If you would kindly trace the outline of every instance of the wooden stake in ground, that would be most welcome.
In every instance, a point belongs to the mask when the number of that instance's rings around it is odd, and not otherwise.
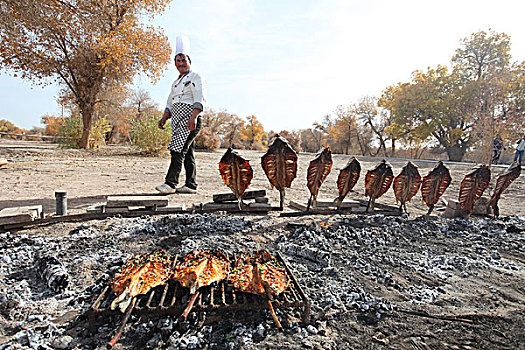
[[[280,192],[280,209],[282,210],[284,205],[285,189],[286,187],[290,188],[292,181],[295,179],[297,170],[297,153],[291,148],[286,139],[278,135],[275,138],[265,155],[261,159],[261,165],[272,187],[275,187]]]
[[[339,196],[334,200],[337,206],[337,210],[339,210],[341,205],[343,202],[346,195],[350,192],[357,182],[360,176],[361,166],[358,160],[353,156],[348,163],[340,172],[337,181],[337,185]]]
[[[219,171],[224,182],[233,192],[238,201],[239,209],[242,210],[242,196],[250,184],[253,177],[253,171],[248,161],[243,158],[236,152],[229,148],[228,149],[219,162]]]
[[[438,201],[441,196],[449,186],[452,180],[448,168],[445,167],[442,161],[439,161],[432,171],[426,176],[422,179],[421,192],[423,201],[429,208],[426,216],[430,215],[435,205]]]
[[[502,174],[498,176],[494,190],[490,200],[489,204],[493,210],[495,216],[499,216],[499,211],[498,202],[502,194],[513,181],[520,176],[521,170],[521,166],[517,163],[510,168],[505,170]]]
[[[392,167],[384,159],[373,169],[368,171],[365,178],[365,195],[369,197],[369,199],[366,211],[372,210],[373,212],[375,200],[380,197],[387,192],[390,187],[394,177],[393,174]]]
[[[396,199],[400,204],[399,211],[402,212],[402,208],[404,208],[406,214],[407,213],[406,204],[408,202],[416,195],[420,187],[421,183],[421,177],[417,168],[413,163],[409,161],[402,170],[399,175],[395,177],[393,184],[394,191]]]
[[[460,187],[459,196],[458,200],[463,211],[463,215],[471,215],[474,204],[481,196],[484,191],[489,185],[491,177],[491,172],[488,166],[484,165],[481,165],[466,175],[462,181]]]
[[[308,202],[307,209],[308,212],[311,206],[316,207],[316,202],[318,193],[321,186],[324,181],[329,174],[331,170],[332,164],[332,160],[331,151],[329,147],[325,147],[321,152],[317,154],[315,158],[310,162],[307,172],[307,186],[311,194]]]

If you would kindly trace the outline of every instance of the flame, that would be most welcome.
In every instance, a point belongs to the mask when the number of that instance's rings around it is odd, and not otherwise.
[[[319,226],[323,227],[321,228],[326,228],[332,225],[332,223],[324,222],[326,221],[321,221],[319,224]]]

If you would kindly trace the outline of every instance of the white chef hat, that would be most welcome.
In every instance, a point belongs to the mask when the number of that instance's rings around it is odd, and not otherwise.
[[[176,47],[175,56],[179,54],[185,54],[185,55],[189,56],[190,52],[190,43],[189,38],[183,35],[179,36],[177,36],[176,41]]]

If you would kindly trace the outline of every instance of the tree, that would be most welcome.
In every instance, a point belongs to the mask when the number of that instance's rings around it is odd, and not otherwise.
[[[238,148],[241,144],[241,132],[244,128],[245,122],[239,117],[235,115],[231,115],[231,118],[227,119],[223,125],[224,129],[222,144],[223,147],[233,147],[235,144]]]
[[[328,138],[330,146],[336,153],[351,154],[352,149],[358,136],[357,127],[357,121],[353,110],[350,107],[341,105],[336,108],[335,115],[335,119],[328,128]]]
[[[511,78],[509,85],[509,92],[505,99],[505,104],[502,110],[503,115],[499,125],[503,125],[507,138],[514,140],[521,138],[525,129],[525,60],[515,66],[512,71]]]
[[[475,120],[474,131],[476,138],[477,148],[481,150],[481,161],[488,162],[492,159],[492,142],[497,134],[504,133],[504,109],[505,101],[510,91],[512,76],[512,67],[510,51],[510,37],[503,33],[496,33],[490,30],[488,32],[482,31],[473,34],[469,37],[463,39],[452,60],[454,71],[464,84],[464,89],[470,90],[471,96],[472,115]]]
[[[510,37],[504,33],[499,33],[489,30],[488,32],[482,31],[473,34],[469,37],[461,40],[461,46],[457,49],[455,54],[451,60],[455,68],[461,75],[464,80],[477,80],[496,75],[506,70],[509,65],[511,60],[510,49]]]
[[[130,99],[130,104],[134,109],[138,115],[145,113],[150,113],[155,111],[158,109],[158,105],[151,97],[149,92],[141,88],[132,91]]]
[[[377,156],[382,150],[385,157],[387,156],[386,151],[386,142],[387,134],[386,130],[390,123],[387,111],[380,111],[377,105],[377,99],[370,96],[364,96],[355,104],[354,104],[352,108],[357,117],[359,122],[361,122],[363,126],[371,131],[377,139],[379,143],[379,147],[374,156]],[[366,150],[363,144],[363,152]]]
[[[301,149],[306,152],[314,153],[320,150],[323,144],[323,139],[324,133],[318,128],[315,127],[313,128],[304,129],[300,131],[300,136],[301,144],[300,142]]]
[[[130,0],[108,1],[73,0],[4,0],[0,7],[0,67],[35,83],[42,84],[57,82],[72,94],[74,102],[81,114],[83,127],[80,143],[81,148],[88,148],[95,107],[103,90],[109,86],[130,84],[135,74],[143,72],[154,81],[160,77],[161,72],[169,61],[170,49],[167,38],[155,28],[143,25],[139,22],[141,15],[155,15],[163,12],[170,0]]]
[[[42,124],[46,125],[45,126],[45,132],[44,130],[45,135],[52,136],[58,136],[59,132],[60,125],[63,123],[64,118],[60,117],[57,117],[53,115],[45,115],[41,120]]]
[[[470,102],[471,92],[463,86],[457,74],[448,72],[446,66],[439,66],[435,69],[429,69],[425,72],[418,71],[414,72],[411,83],[403,83],[387,88],[380,100],[380,104],[391,112],[397,133],[402,133],[408,142],[417,140],[422,141],[432,138],[445,148],[450,160],[461,161],[467,149],[473,142],[472,128],[475,121],[472,117]]]
[[[263,146],[262,140],[264,136],[264,129],[261,123],[257,119],[254,115],[251,115],[246,118],[247,120],[243,127],[241,131],[241,139],[242,141],[248,149],[262,149],[264,145]]]
[[[4,119],[0,119],[0,132],[4,133],[15,134],[23,134],[26,130],[20,128],[13,124],[13,123],[9,121]],[[14,136],[4,135],[0,134],[0,137],[8,138],[12,138],[16,139],[17,137],[18,136]]]

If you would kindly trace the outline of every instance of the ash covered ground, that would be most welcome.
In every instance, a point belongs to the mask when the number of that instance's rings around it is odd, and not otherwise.
[[[442,219],[431,221],[403,217],[365,216],[321,216],[286,219],[271,215],[265,217],[185,214],[127,219],[115,218],[78,224],[67,223],[21,231],[0,233],[0,349],[103,349],[116,332],[121,316],[104,318],[91,334],[85,313],[116,271],[132,255],[162,248],[171,255],[185,254],[194,249],[218,249],[232,253],[262,249],[281,253],[312,303],[311,324],[302,324],[300,310],[290,309],[276,310],[285,332],[278,332],[267,310],[200,314],[193,313],[188,322],[182,325],[176,321],[178,315],[150,317],[132,315],[116,348],[123,349],[473,349],[521,349],[525,343],[525,220],[519,217],[504,217],[497,219]],[[61,262],[70,279],[66,291],[56,291],[48,287],[38,272],[39,258],[51,254]]]

